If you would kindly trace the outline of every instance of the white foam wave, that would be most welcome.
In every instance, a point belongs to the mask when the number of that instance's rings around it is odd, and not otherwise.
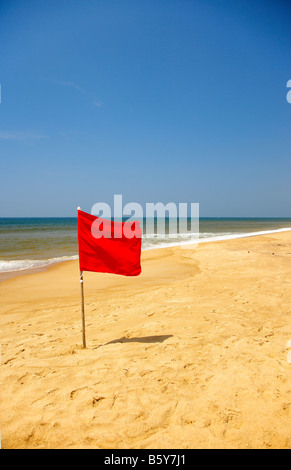
[[[208,242],[221,241],[231,239],[243,238],[248,237],[257,236],[287,231],[291,231],[291,227],[289,228],[284,228],[264,231],[244,233],[228,233],[217,235],[213,233],[206,235],[206,233],[196,236],[192,239],[187,241],[174,242],[170,243],[162,243],[144,247],[143,250],[144,251],[151,249],[155,249],[185,245],[192,245],[196,243],[204,243]]]
[[[27,259],[21,260],[0,260],[0,273],[7,272],[11,272],[31,269],[36,268],[40,268],[47,267],[54,264],[65,261],[71,260],[78,259],[78,256],[63,256],[65,257],[52,258],[48,259],[36,260]]]

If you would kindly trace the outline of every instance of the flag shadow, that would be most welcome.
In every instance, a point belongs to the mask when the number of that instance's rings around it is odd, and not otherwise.
[[[171,337],[173,337],[173,335],[154,335],[154,336],[134,337],[128,338],[126,337],[122,337],[118,339],[116,339],[104,344],[105,345],[113,344],[118,343],[128,343],[132,342],[151,343],[155,343],[160,342],[160,343]]]

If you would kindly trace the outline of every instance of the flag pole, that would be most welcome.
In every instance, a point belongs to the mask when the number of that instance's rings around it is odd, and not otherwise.
[[[81,296],[81,304],[82,322],[82,334],[83,348],[86,348],[85,326],[85,319],[84,302],[84,298],[83,279],[83,271],[80,271],[80,278]],[[77,210],[81,210],[80,206],[79,208],[78,206]]]
[[[84,299],[83,280],[83,271],[80,271],[80,276],[81,294],[81,303],[82,321],[82,334],[83,348],[86,348],[86,344],[85,329],[85,320],[84,303]]]

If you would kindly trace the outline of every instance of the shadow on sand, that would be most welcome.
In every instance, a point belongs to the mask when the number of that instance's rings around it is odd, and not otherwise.
[[[128,338],[124,337],[123,337],[111,341],[103,345],[105,345],[117,343],[128,343],[132,342],[151,343],[155,343],[160,342],[160,343],[173,336],[174,335],[157,335],[153,336],[135,337]]]

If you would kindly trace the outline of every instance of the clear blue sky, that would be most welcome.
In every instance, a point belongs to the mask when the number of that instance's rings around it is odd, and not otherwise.
[[[201,216],[291,216],[291,104],[287,102],[287,83],[291,78],[291,6],[289,1],[157,0],[66,0],[0,0],[0,73],[1,93],[0,116],[1,193],[0,216],[75,216],[78,204],[89,213],[93,204],[100,201],[112,203],[114,194],[122,194],[125,202],[199,202]]]

